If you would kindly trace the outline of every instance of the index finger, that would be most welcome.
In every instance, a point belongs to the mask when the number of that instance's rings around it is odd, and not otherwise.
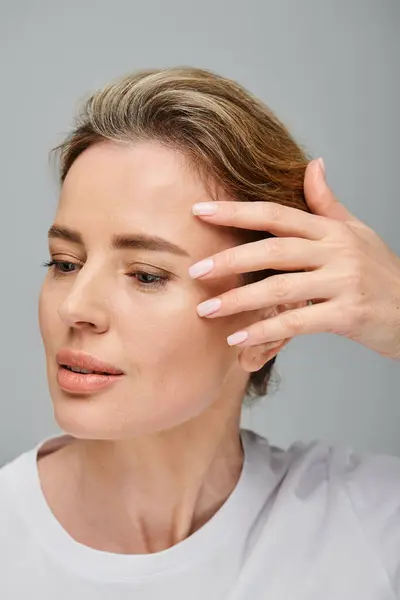
[[[197,203],[192,206],[192,213],[208,222],[221,225],[260,231],[267,231],[280,237],[291,236],[301,237],[312,240],[319,240],[327,236],[335,226],[336,221],[295,208],[268,201],[215,201],[203,203]]]

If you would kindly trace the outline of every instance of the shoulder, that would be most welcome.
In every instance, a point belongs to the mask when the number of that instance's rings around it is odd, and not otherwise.
[[[25,543],[28,538],[36,535],[38,521],[43,520],[43,515],[47,509],[41,487],[38,469],[38,458],[46,456],[67,445],[71,440],[70,436],[61,435],[54,437],[46,438],[35,446],[19,455],[4,466],[0,468],[0,559],[1,552],[19,544]]]
[[[318,505],[325,504],[332,509],[336,506],[344,506],[353,513],[365,534],[372,539],[381,539],[382,535],[394,536],[392,543],[397,543],[397,552],[400,561],[400,457],[358,451],[347,445],[333,445],[317,440],[309,442],[295,441],[286,450],[272,445],[267,439],[251,431],[248,436],[257,450],[257,454],[273,474],[279,485],[279,498],[294,503],[293,507],[306,509]]]
[[[400,508],[400,458],[391,455],[366,453],[361,454],[351,450],[348,454],[343,473],[343,485],[351,500],[355,509],[361,516],[366,515],[371,511],[388,514]]]
[[[296,443],[288,450],[292,457],[288,477],[292,479],[290,490],[302,501],[308,501],[312,497],[323,498],[327,510],[335,510],[336,506],[341,506],[354,517],[354,522],[365,543],[388,576],[394,589],[400,589],[400,458],[395,456],[360,452],[348,446],[332,446],[318,441],[311,444]]]
[[[10,494],[15,493],[18,487],[25,482],[32,478],[32,471],[34,471],[36,461],[37,449],[36,447],[22,453],[10,461],[0,468],[0,505]]]
[[[344,490],[358,519],[365,536],[366,541],[380,559],[395,589],[400,591],[400,458],[382,454],[361,454],[352,453],[349,457],[348,464],[342,480]]]
[[[291,445],[285,453],[290,464],[287,476],[292,479],[292,483],[297,483],[297,492],[315,489],[321,485],[331,489],[338,489],[347,496],[352,507],[361,520],[384,515],[388,517],[396,513],[400,523],[400,457],[356,451],[352,446],[338,445],[332,445],[319,441],[314,441],[309,443],[297,442]]]
[[[30,483],[32,480],[32,472],[34,463],[35,449],[21,454],[4,466],[0,468],[0,541],[0,551],[4,543],[8,547],[12,540],[19,539],[25,528],[23,513],[21,510],[22,502],[28,497],[30,497]]]
[[[267,439],[254,432],[249,432],[258,448],[263,449],[264,455],[271,467],[279,466],[279,470],[284,471],[284,481],[288,483],[298,491],[307,488],[311,491],[310,482],[314,483],[314,490],[321,486],[340,487],[351,499],[354,508],[358,511],[377,509],[388,511],[400,506],[400,457],[383,454],[378,454],[367,452],[360,452],[348,445],[331,445],[318,439],[309,442],[295,441],[286,449],[271,445]]]
[[[19,455],[0,468],[0,511],[4,510],[6,505],[15,510],[24,502],[26,498],[31,498],[37,491],[39,484],[37,462],[38,458],[52,453],[66,445],[71,441],[70,436],[64,435],[59,436],[54,436],[43,439],[37,444]]]
[[[377,519],[388,518],[396,514],[400,528],[400,457],[364,452],[360,452],[349,446],[332,446],[318,441],[309,445],[295,445],[296,451],[294,455],[297,461],[298,467],[304,475],[319,471],[322,477],[334,486],[340,489],[348,498],[353,509],[362,522],[373,518]]]
[[[0,468],[0,501],[6,493],[7,493],[13,488],[17,478],[22,475],[23,471],[27,468],[29,461],[29,455],[34,451],[30,450],[30,451],[22,453],[15,458],[10,461]]]
[[[22,453],[2,467],[0,469],[0,500],[12,491],[18,495],[20,495],[25,492],[29,492],[30,487],[38,485],[38,474],[37,463],[38,459],[54,453],[72,442],[73,438],[65,434],[42,439],[37,445]]]

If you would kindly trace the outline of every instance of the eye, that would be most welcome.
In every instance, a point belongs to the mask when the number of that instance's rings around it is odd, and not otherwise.
[[[76,267],[80,267],[77,264],[69,261],[61,261],[51,260],[44,263],[43,266],[54,269],[54,271],[60,274],[65,274],[69,273],[74,272]]]
[[[165,286],[169,278],[166,276],[157,275],[150,273],[142,271],[137,271],[130,274],[131,277],[136,279],[139,285],[143,287],[150,288]]]
[[[171,278],[166,275],[160,275],[142,271],[135,271],[127,275],[136,281],[138,287],[149,290],[164,287]],[[56,260],[51,260],[42,264],[53,271],[54,276],[62,276],[76,272],[82,265],[70,261]]]

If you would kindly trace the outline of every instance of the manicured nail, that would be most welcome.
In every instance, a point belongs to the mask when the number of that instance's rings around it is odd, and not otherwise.
[[[229,336],[227,339],[228,344],[232,346],[240,343],[244,341],[248,338],[248,333],[244,331],[239,331]]]
[[[213,313],[220,309],[222,303],[221,299],[217,298],[214,298],[203,302],[197,306],[197,311],[199,315],[200,316],[205,316]]]
[[[322,157],[321,157],[317,159],[319,160],[318,161],[323,173],[323,174],[325,178],[326,173],[324,161]]]
[[[191,277],[196,278],[204,275],[208,273],[212,270],[214,266],[214,262],[212,258],[208,258],[206,259],[201,261],[193,265],[189,268],[189,273]]]
[[[217,207],[216,203],[212,202],[199,202],[201,203],[197,203],[192,206],[192,210],[193,214],[198,215],[211,215],[216,213],[217,211]]]

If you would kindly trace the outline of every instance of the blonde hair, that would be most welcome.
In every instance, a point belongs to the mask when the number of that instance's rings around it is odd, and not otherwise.
[[[67,138],[52,151],[58,154],[61,186],[74,160],[88,147],[106,140],[124,143],[140,140],[153,140],[183,152],[190,162],[206,180],[210,178],[229,194],[234,200],[275,202],[309,212],[304,196],[303,185],[305,169],[309,160],[304,149],[295,142],[286,128],[266,105],[235,81],[206,70],[187,67],[141,70],[117,79],[89,96],[75,120],[75,126]],[[258,371],[250,375],[246,396],[262,396],[266,393],[276,356]],[[281,272],[274,269],[243,274],[243,284],[250,283]],[[238,241],[250,241],[274,236],[270,233],[238,230]]]

